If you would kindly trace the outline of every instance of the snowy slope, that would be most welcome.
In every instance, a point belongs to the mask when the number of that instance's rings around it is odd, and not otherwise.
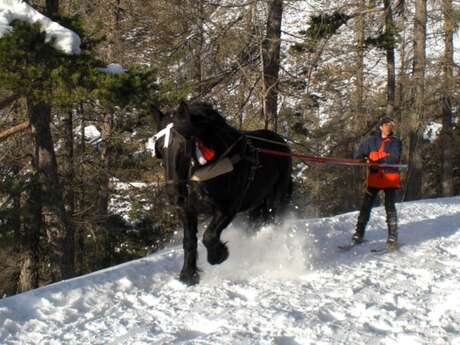
[[[367,236],[371,240],[352,252],[338,252],[336,246],[349,240],[357,213],[349,213],[330,218],[306,220],[290,220],[280,228],[265,228],[249,239],[241,230],[232,227],[223,234],[231,250],[230,259],[220,266],[211,267],[204,262],[204,250],[200,247],[200,265],[203,269],[201,285],[187,288],[176,280],[182,257],[181,246],[168,249],[143,259],[12,297],[0,300],[0,344],[195,344],[199,345],[250,344],[294,345],[299,344],[343,344],[460,345],[460,197],[399,204],[401,229],[400,238],[405,245],[396,253],[381,255],[370,253],[370,248],[383,246],[386,234],[383,208],[374,209]]]

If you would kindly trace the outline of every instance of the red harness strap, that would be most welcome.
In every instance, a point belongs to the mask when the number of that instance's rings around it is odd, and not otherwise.
[[[206,147],[201,139],[197,138],[196,137],[197,151],[198,151],[197,154],[199,153],[206,162],[202,163],[200,157],[197,158],[199,159],[201,164],[204,164],[209,161],[213,159],[215,155],[215,151],[213,149]]]

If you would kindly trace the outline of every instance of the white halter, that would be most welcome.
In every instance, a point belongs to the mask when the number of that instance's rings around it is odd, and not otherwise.
[[[151,138],[149,138],[148,142],[148,146],[151,148],[152,152],[152,156],[155,156],[155,146],[157,141],[164,136],[165,138],[163,148],[168,148],[170,141],[171,133],[171,129],[172,129],[174,125],[173,123],[169,123],[166,127],[161,130]]]

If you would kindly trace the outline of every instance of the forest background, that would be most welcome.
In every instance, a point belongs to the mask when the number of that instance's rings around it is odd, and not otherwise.
[[[459,3],[451,0],[351,0],[334,2],[306,0],[158,0],[154,1],[126,0],[48,0],[27,2],[42,13],[78,33],[82,39],[82,55],[68,56],[58,52],[45,42],[38,26],[16,22],[11,34],[0,38],[0,296],[6,296],[113,265],[152,253],[170,242],[179,227],[173,208],[169,207],[163,190],[162,167],[145,147],[147,139],[157,132],[151,117],[151,106],[167,110],[182,99],[210,102],[234,126],[241,129],[269,128],[286,137],[295,153],[350,158],[361,141],[376,130],[378,119],[387,114],[397,122],[396,134],[404,141],[403,162],[410,166],[404,173],[400,201],[458,194],[460,187],[459,170],[460,164],[458,117],[459,91],[457,28],[460,18]],[[294,193],[291,211],[300,216],[326,216],[358,209],[361,200],[365,168],[314,165],[296,161],[294,168]],[[99,68],[112,63],[120,64],[125,73],[100,73]]]

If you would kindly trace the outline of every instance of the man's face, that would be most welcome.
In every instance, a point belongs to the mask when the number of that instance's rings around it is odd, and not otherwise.
[[[382,124],[380,127],[381,132],[384,137],[389,136],[393,131],[394,126],[394,122],[389,122]]]

